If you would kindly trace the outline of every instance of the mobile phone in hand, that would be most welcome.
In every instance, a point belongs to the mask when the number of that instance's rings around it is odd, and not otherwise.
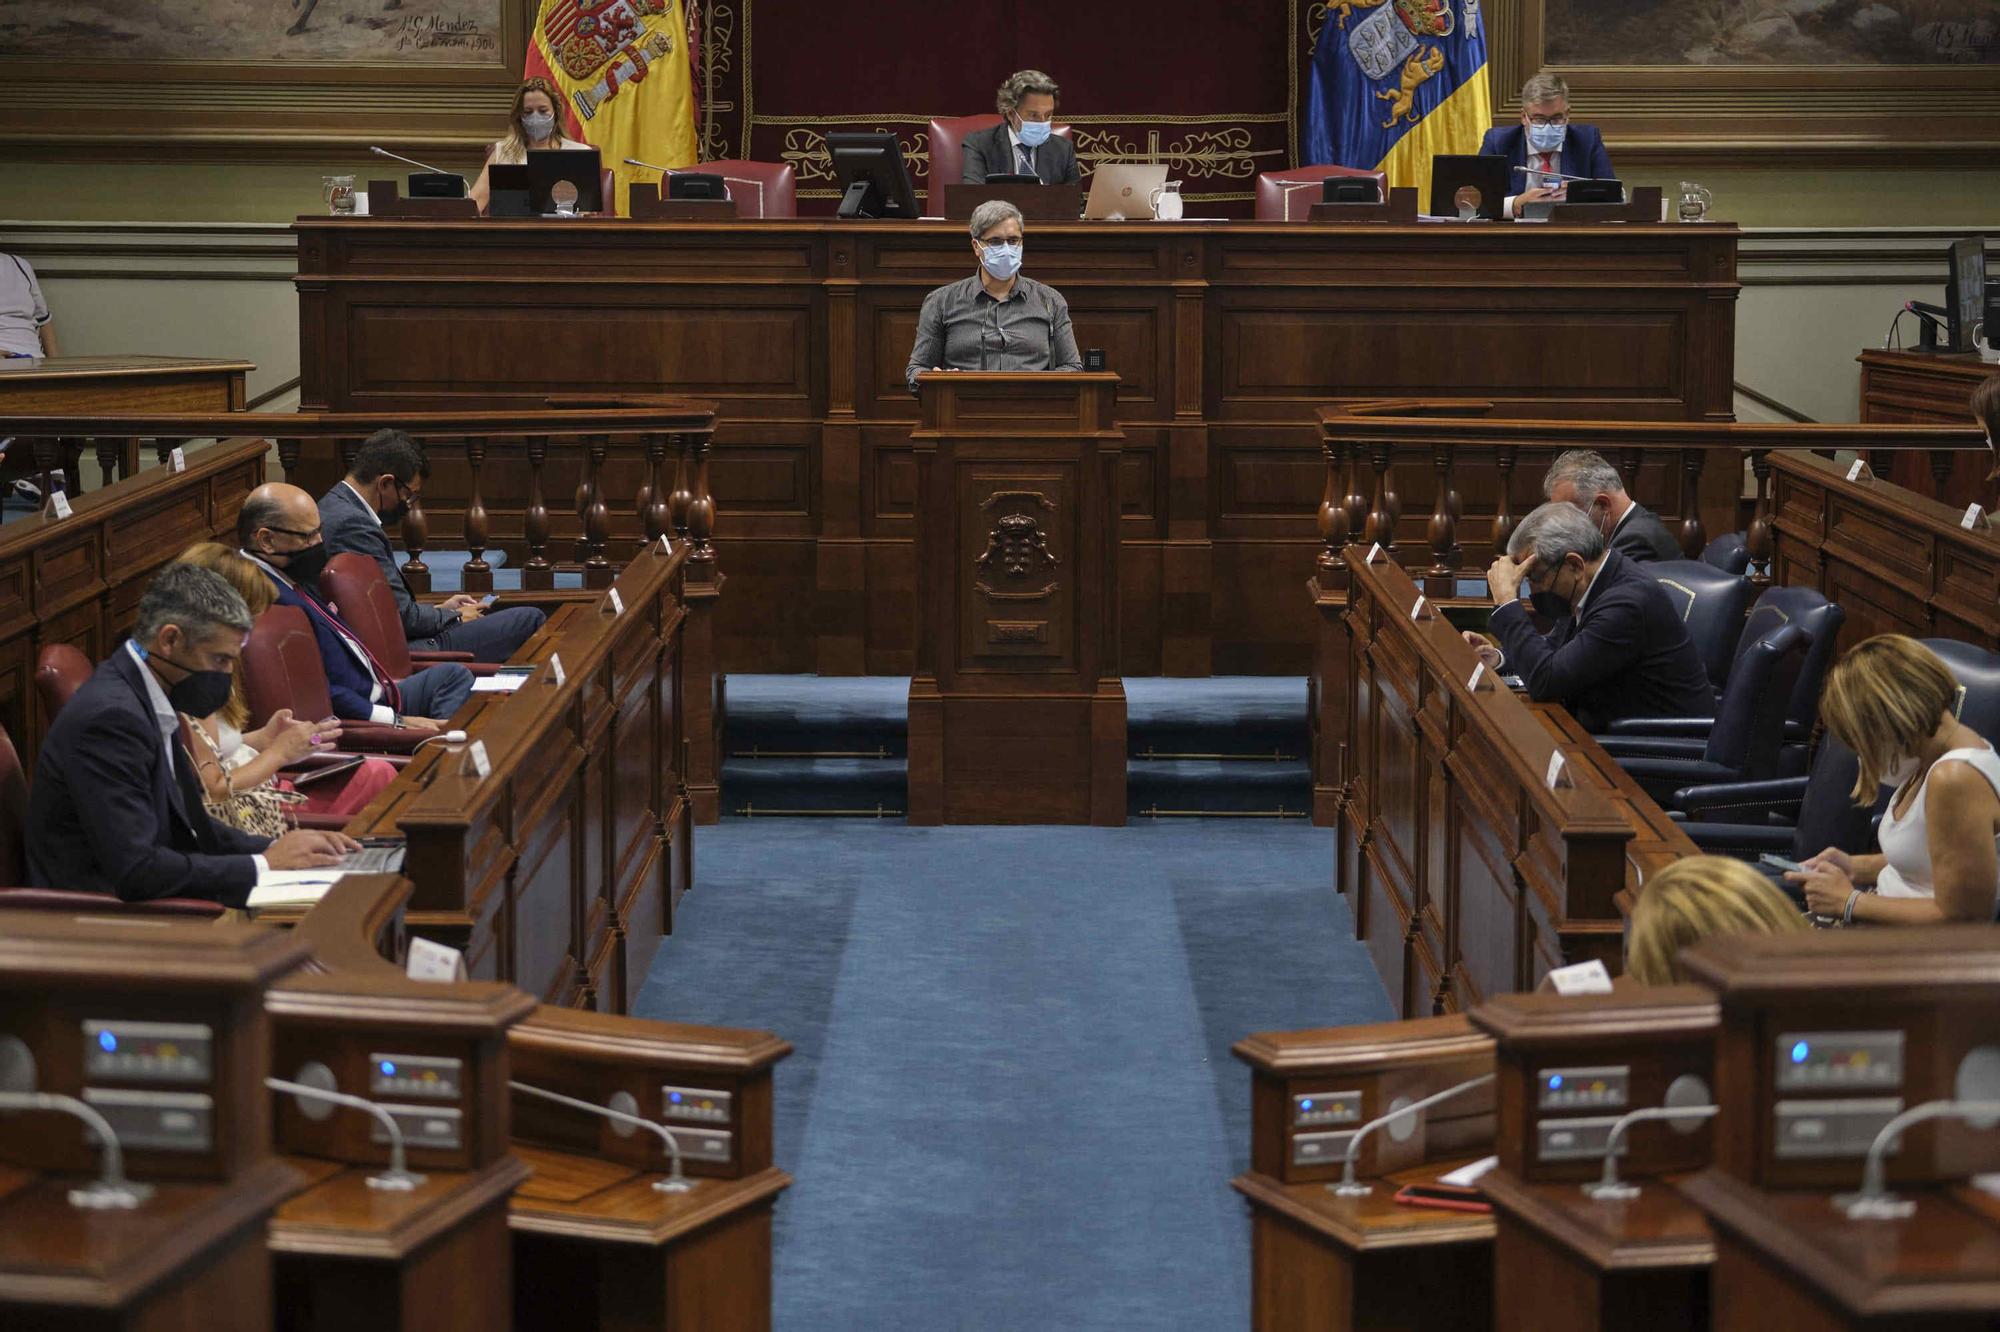
[[[1759,856],[1759,863],[1780,870],[1794,872],[1806,872],[1805,867],[1800,863],[1789,858],[1772,853],[1764,853]]]

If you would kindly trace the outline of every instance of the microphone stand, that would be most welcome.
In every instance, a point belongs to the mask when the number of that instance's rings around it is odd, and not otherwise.
[[[664,176],[699,172],[699,164],[694,168],[668,168],[629,157],[622,160],[624,164],[660,172]],[[760,218],[765,215],[764,194],[764,185],[761,181],[725,175],[721,177],[729,184],[745,184],[757,189],[757,211]],[[730,197],[733,202],[733,193]]]
[[[1856,1193],[1836,1196],[1833,1201],[1849,1220],[1887,1220],[1907,1218],[1915,1212],[1915,1202],[1890,1194],[1885,1187],[1883,1161],[1888,1148],[1900,1135],[1903,1129],[1930,1119],[1949,1118],[1972,1121],[1976,1127],[1991,1129],[2000,1118],[2000,1101],[1935,1100],[1914,1106],[1891,1119],[1878,1132],[1868,1151],[1861,1187]]]
[[[1624,1201],[1639,1197],[1641,1190],[1637,1184],[1622,1183],[1619,1178],[1616,1161],[1623,1137],[1631,1125],[1642,1121],[1711,1118],[1719,1112],[1719,1107],[1711,1104],[1706,1106],[1679,1107],[1667,1106],[1647,1107],[1631,1111],[1616,1121],[1608,1133],[1601,1176],[1599,1180],[1582,1186],[1584,1194],[1596,1201]]]
[[[267,1088],[303,1099],[320,1100],[370,1113],[385,1126],[390,1139],[391,1157],[387,1170],[367,1177],[366,1182],[370,1188],[394,1192],[409,1192],[425,1182],[425,1176],[408,1171],[402,1130],[392,1115],[376,1103],[360,1097],[267,1076],[265,1083]]]
[[[427,172],[440,175],[451,175],[460,180],[465,190],[465,196],[470,196],[470,185],[462,174],[455,172],[449,172],[397,154],[392,153],[378,146],[370,146],[370,152],[409,165],[417,167]]]
[[[644,1118],[520,1082],[510,1080],[509,1085],[512,1090],[621,1123],[648,1130],[661,1137],[671,1159],[670,1175],[667,1179],[654,1181],[652,1188],[662,1193],[677,1194],[690,1192],[695,1186],[684,1177],[681,1152],[677,1140],[664,1126]]]
[[[154,1194],[152,1185],[130,1181],[125,1175],[122,1150],[112,1126],[99,1111],[82,1100],[61,1094],[25,1092],[0,1092],[0,1109],[49,1111],[67,1114],[84,1122],[96,1136],[102,1147],[102,1165],[100,1177],[92,1183],[68,1190],[67,1199],[73,1207],[90,1210],[133,1210]]]
[[[1404,1118],[1468,1091],[1493,1082],[1498,1074],[1490,1073],[1466,1081],[1417,1101],[1364,1124],[1350,1137],[1343,1163],[1343,1177],[1339,1182],[1325,1186],[1340,1197],[1365,1197],[1372,1192],[1372,1186],[1358,1181],[1355,1176],[1358,1150],[1363,1138],[1372,1131],[1392,1121]]]

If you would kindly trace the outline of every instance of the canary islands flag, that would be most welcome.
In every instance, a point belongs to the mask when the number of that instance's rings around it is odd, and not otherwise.
[[[1384,170],[1390,186],[1415,186],[1420,190],[1419,208],[1428,208],[1431,156],[1441,153],[1475,154],[1492,117],[1480,0],[1330,0],[1313,56],[1303,162]]]
[[[698,157],[691,35],[682,0],[540,0],[527,53],[525,75],[545,77],[563,93],[564,134],[598,147],[603,164],[617,173],[616,212],[627,214],[627,190],[634,179],[656,180],[658,174],[624,165],[628,156],[666,167],[693,166]]]

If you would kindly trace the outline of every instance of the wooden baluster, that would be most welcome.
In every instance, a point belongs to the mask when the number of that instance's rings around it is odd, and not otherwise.
[[[302,450],[302,440],[296,437],[286,438],[282,437],[277,440],[277,449],[281,467],[288,480],[295,472]]]
[[[154,440],[157,465],[164,466],[168,464],[173,448],[182,445],[185,441],[168,437],[159,437]]]
[[[1382,480],[1382,488],[1384,500],[1384,509],[1388,519],[1387,530],[1393,534],[1397,529],[1401,511],[1400,493],[1398,486],[1398,475],[1395,465],[1393,448],[1386,451],[1387,468]]]
[[[1689,559],[1698,559],[1707,542],[1707,538],[1700,511],[1701,480],[1707,451],[1699,446],[1681,449],[1682,493],[1681,502],[1683,513],[1679,535],[1683,555]],[[1740,493],[1740,474],[1736,488]]]
[[[37,482],[42,492],[42,507],[46,512],[52,490],[59,487],[67,490],[61,467],[62,442],[55,437],[37,436],[28,441],[37,472]]]
[[[1394,517],[1390,509],[1389,486],[1389,474],[1392,452],[1391,445],[1383,443],[1373,446],[1371,457],[1375,478],[1373,506],[1369,512],[1363,540],[1373,543],[1379,543],[1394,556]]]
[[[360,441],[352,437],[342,437],[336,441],[336,449],[340,459],[342,476],[352,473],[359,449]]]
[[[657,432],[649,432],[642,437],[647,463],[647,481],[641,492],[639,503],[639,514],[644,545],[653,545],[670,530],[671,519],[668,488],[665,473],[665,458],[668,444],[667,437]]]
[[[1518,447],[1513,445],[1500,445],[1496,447],[1495,463],[1498,476],[1498,499],[1492,527],[1490,560],[1506,552],[1508,543],[1516,524],[1511,508],[1511,487],[1518,454]]]
[[[126,471],[122,465],[126,446],[132,443],[136,448],[136,442],[114,437],[99,436],[94,438],[95,459],[101,470],[101,487],[110,485]]]
[[[700,574],[701,580],[713,582],[717,578],[713,568],[715,557],[712,542],[716,517],[716,507],[710,490],[709,461],[712,435],[707,431],[701,431],[693,437],[694,471],[691,498],[688,510],[688,530],[692,548],[690,559],[691,564],[712,566]]]
[[[1928,451],[1933,487],[1931,497],[1945,503],[1955,505],[1955,497],[1949,493],[1949,477],[1953,467],[1954,452],[1950,450],[1934,449]]]
[[[588,503],[582,514],[583,524],[582,551],[586,588],[609,587],[613,580],[614,572],[605,555],[608,540],[609,514],[603,499],[602,469],[609,447],[608,437],[599,433],[586,438]]]
[[[1452,498],[1455,475],[1455,447],[1447,442],[1434,443],[1435,500],[1428,531],[1434,561],[1425,574],[1425,593],[1432,597],[1449,597],[1455,592],[1459,553],[1456,536],[1456,518],[1453,512]]]
[[[470,490],[464,516],[464,537],[468,555],[460,588],[465,593],[483,595],[493,591],[492,568],[483,556],[490,533],[489,515],[483,497],[483,469],[487,448],[486,437],[466,437],[464,444],[470,475]]]
[[[690,486],[691,461],[693,449],[693,435],[675,435],[676,447],[675,480],[669,504],[670,522],[677,543],[689,540],[689,512],[692,502],[692,493]]]
[[[1348,542],[1349,530],[1345,504],[1344,471],[1348,449],[1344,440],[1332,435],[1323,435],[1321,440],[1326,471],[1323,495],[1317,518],[1317,529],[1323,545],[1317,560],[1317,575],[1322,591],[1345,586],[1345,566],[1342,559],[1342,550]]]
[[[1746,530],[1746,547],[1750,557],[1750,572],[1753,582],[1760,587],[1772,582],[1773,544],[1769,505],[1769,486],[1770,468],[1767,450],[1751,451],[1750,458],[1756,493],[1752,518]]]
[[[83,494],[81,462],[86,440],[79,437],[66,437],[62,442],[61,465],[66,482],[65,491],[73,499]]]
[[[1867,453],[1870,470],[1876,478],[1885,481],[1891,480],[1893,475],[1895,451],[1885,448],[1871,448]]]
[[[524,534],[528,550],[528,557],[523,569],[523,588],[530,590],[551,590],[554,586],[554,570],[547,557],[550,534],[550,517],[545,500],[544,473],[549,447],[548,436],[530,436],[527,441],[530,485],[528,503],[524,518]]]
[[[403,575],[413,593],[420,595],[431,591],[431,572],[421,557],[427,544],[428,521],[422,507],[420,495],[413,494],[401,526],[405,546],[410,556],[402,565]],[[346,471],[351,473],[353,464],[350,457]]]
[[[1639,473],[1644,457],[1643,453],[1637,449],[1622,450],[1618,465],[1624,487],[1628,495],[1636,495]]]

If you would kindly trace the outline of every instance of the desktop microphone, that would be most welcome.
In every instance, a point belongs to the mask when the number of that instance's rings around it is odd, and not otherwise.
[[[313,1100],[364,1111],[375,1117],[385,1128],[390,1142],[390,1161],[387,1170],[365,1177],[367,1185],[373,1189],[395,1192],[410,1192],[425,1181],[425,1176],[410,1172],[407,1167],[404,1137],[401,1127],[389,1112],[372,1100],[301,1082],[267,1077],[263,1080],[267,1089],[292,1096],[297,1100]],[[318,1073],[323,1080],[331,1080],[332,1074],[322,1065],[309,1065],[301,1069],[302,1077]]]
[[[434,174],[442,174],[457,175],[458,173],[446,171],[400,155],[392,153],[378,146],[371,146],[370,151],[375,154],[413,166]]]
[[[1489,1073],[1468,1080],[1399,1108],[1392,1108],[1390,1112],[1364,1124],[1350,1135],[1343,1163],[1343,1177],[1339,1182],[1326,1185],[1327,1190],[1341,1197],[1365,1196],[1372,1192],[1372,1186],[1356,1181],[1356,1161],[1362,1140],[1369,1133],[1394,1121],[1412,1116],[1434,1105],[1494,1081],[1497,1075]]]
[[[701,164],[688,168],[668,168],[629,157],[622,159],[624,164],[661,172],[663,176],[682,174],[718,174],[701,172]],[[760,181],[723,175],[721,178],[728,184],[746,184],[756,189],[758,193],[758,211],[760,218],[764,212],[764,185]]]
[[[667,1179],[655,1181],[652,1187],[658,1192],[678,1194],[692,1191],[694,1185],[684,1177],[681,1151],[678,1141],[665,1126],[645,1118],[511,1079],[508,1085],[513,1091],[608,1119],[614,1122],[649,1131],[659,1136],[670,1156],[670,1174]]]
[[[1620,1181],[1616,1161],[1626,1131],[1636,1123],[1664,1119],[1680,1130],[1679,1120],[1701,1120],[1714,1117],[1719,1111],[1719,1106],[1708,1104],[1688,1106],[1666,1105],[1636,1109],[1620,1117],[1612,1126],[1607,1135],[1600,1180],[1583,1185],[1583,1192],[1594,1201],[1628,1201],[1640,1195],[1640,1186]],[[1699,1124],[1690,1124],[1684,1131],[1691,1131]]]
[[[1512,169],[1517,172],[1547,179],[1552,178],[1567,181],[1579,181],[1596,179],[1595,177],[1570,175],[1553,171],[1546,171],[1528,167],[1523,165],[1516,165]]]
[[[116,1133],[102,1113],[84,1101],[62,1094],[27,1091],[0,1091],[0,1110],[40,1111],[66,1114],[84,1122],[103,1150],[100,1177],[89,1184],[70,1188],[66,1197],[72,1206],[87,1210],[132,1210],[154,1195],[153,1186],[128,1179],[125,1174],[122,1148]]]
[[[412,752],[430,743],[461,743],[467,739],[467,731],[455,729],[433,735],[421,741],[413,748]]]

